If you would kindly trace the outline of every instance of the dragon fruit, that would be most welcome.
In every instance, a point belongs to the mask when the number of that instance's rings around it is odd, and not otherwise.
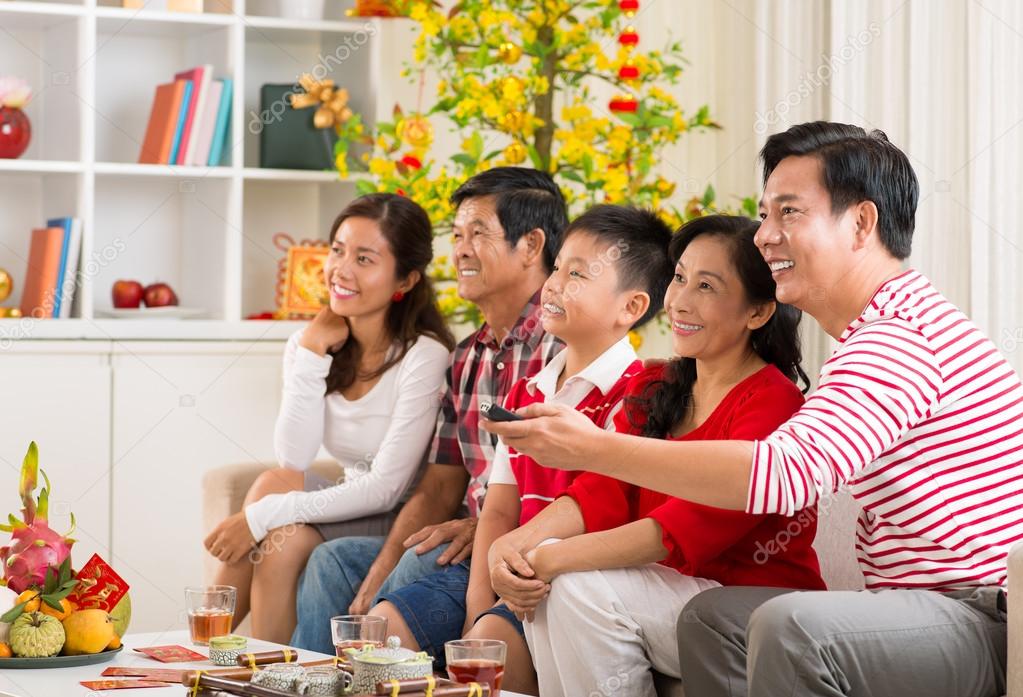
[[[9,525],[0,525],[0,530],[12,533],[12,545],[0,548],[0,561],[3,565],[3,584],[18,593],[33,587],[42,588],[46,581],[47,571],[52,567],[55,573],[70,553],[74,540],[67,535],[60,535],[48,526],[48,503],[51,486],[46,473],[41,472],[46,485],[39,492],[38,503],[32,499],[38,482],[38,449],[36,443],[32,442],[24,459],[19,484],[19,493],[23,503],[23,521],[12,515],[8,516]],[[72,532],[75,517],[71,514]]]

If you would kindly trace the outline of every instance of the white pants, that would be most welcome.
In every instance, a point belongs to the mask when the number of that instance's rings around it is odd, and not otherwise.
[[[537,608],[534,622],[525,622],[525,635],[537,672],[541,697],[651,697],[655,695],[651,669],[679,678],[679,657],[676,632],[676,621],[685,604],[698,593],[721,585],[714,581],[686,576],[658,563],[633,568],[571,573],[554,578],[550,594]]]

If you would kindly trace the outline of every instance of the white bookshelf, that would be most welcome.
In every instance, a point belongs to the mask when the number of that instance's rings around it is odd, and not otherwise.
[[[118,0],[81,0],[77,2],[0,1],[0,72],[28,79],[35,93],[26,110],[34,129],[29,150],[18,160],[0,160],[0,265],[14,276],[15,292],[2,304],[17,307],[24,281],[31,229],[54,217],[69,215],[84,219],[82,283],[71,320],[0,320],[0,340],[34,339],[279,340],[295,330],[296,323],[244,320],[247,315],[273,309],[279,251],[272,244],[273,235],[284,231],[296,240],[325,238],[334,217],[355,194],[354,180],[340,181],[335,172],[259,169],[259,132],[250,125],[258,119],[260,86],[267,83],[294,83],[301,74],[327,64],[326,76],[350,91],[352,107],[371,124],[379,117],[389,118],[395,101],[415,94],[399,74],[410,53],[414,31],[411,21],[346,18],[351,1],[328,0],[326,19],[314,21],[278,16],[279,0],[206,0],[206,14],[166,12],[160,0],[152,0],[143,11],[123,8]],[[228,149],[221,167],[190,167],[136,164],[155,88],[180,71],[205,63],[214,65],[214,75],[235,80]],[[204,309],[201,319],[104,319],[113,282],[120,278],[171,284],[184,307]]]

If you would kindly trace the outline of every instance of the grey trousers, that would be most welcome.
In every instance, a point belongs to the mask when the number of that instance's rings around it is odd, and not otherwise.
[[[784,588],[724,587],[703,591],[686,605],[677,623],[681,674],[686,697],[868,697],[999,697],[1005,693],[1007,631],[1004,594],[996,587],[949,595],[917,590],[867,591],[792,591]]]

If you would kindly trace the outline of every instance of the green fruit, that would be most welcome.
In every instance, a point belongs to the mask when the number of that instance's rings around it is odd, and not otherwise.
[[[118,603],[114,607],[109,614],[114,626],[115,632],[118,637],[123,637],[128,627],[131,617],[131,606],[130,595],[126,593]]]
[[[60,621],[54,617],[38,612],[24,613],[15,620],[10,629],[11,649],[15,655],[23,657],[44,657],[53,656],[59,653],[65,642],[65,631]]]

